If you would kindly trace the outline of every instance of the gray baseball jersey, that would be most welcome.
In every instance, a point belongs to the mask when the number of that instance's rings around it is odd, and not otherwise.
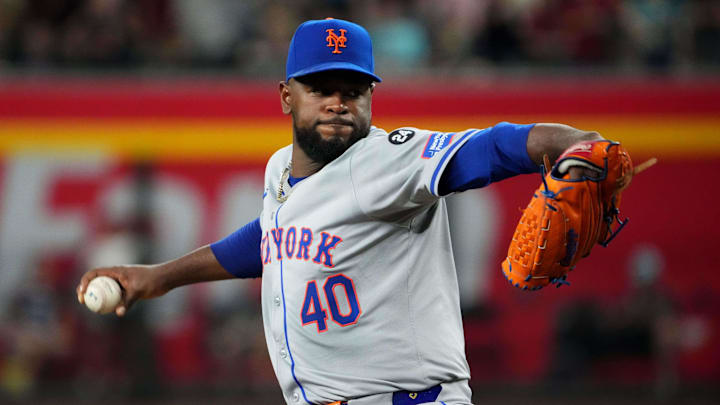
[[[291,187],[285,174],[291,160],[291,146],[281,149],[270,158],[265,173],[265,193],[260,221],[262,230],[261,253],[263,265],[262,300],[264,327],[271,360],[286,400],[290,403],[321,403],[401,390],[419,391],[444,382],[460,381],[466,385],[470,375],[464,352],[464,341],[457,282],[444,200],[438,194],[438,182],[450,158],[475,131],[441,133],[405,127],[389,133],[373,126],[370,134],[316,173]],[[468,388],[458,401],[470,403]]]

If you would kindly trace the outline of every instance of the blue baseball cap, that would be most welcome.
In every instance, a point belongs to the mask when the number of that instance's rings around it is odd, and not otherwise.
[[[381,82],[381,78],[374,74],[374,62],[371,39],[367,31],[359,25],[348,21],[330,18],[323,20],[313,20],[307,21],[300,25],[294,34],[289,47],[286,69],[286,82],[292,78],[329,70],[350,70],[365,74],[374,81]]]

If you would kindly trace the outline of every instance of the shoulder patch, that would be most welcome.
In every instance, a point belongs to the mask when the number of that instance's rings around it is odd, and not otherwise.
[[[439,152],[452,142],[452,140],[455,134],[453,133],[434,133],[429,137],[427,142],[423,150],[422,158],[427,159],[432,158],[435,154]]]
[[[403,144],[409,140],[415,135],[415,131],[407,129],[397,129],[388,134],[388,139],[390,143],[397,145]]]

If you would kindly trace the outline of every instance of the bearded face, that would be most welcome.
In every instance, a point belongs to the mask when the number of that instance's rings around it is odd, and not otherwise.
[[[374,86],[372,80],[366,75],[357,72],[342,70],[331,70],[291,79],[288,83],[280,83],[281,99],[284,113],[291,115],[293,119],[294,141],[299,148],[314,163],[323,166],[341,155],[356,142],[369,134],[371,119],[371,102]]]
[[[370,128],[369,122],[361,125],[338,118],[334,118],[329,120],[319,120],[309,127],[302,128],[297,125],[297,120],[294,119],[294,125],[295,140],[306,155],[313,161],[322,165],[326,165],[340,156],[355,143],[368,135]],[[331,134],[328,136],[323,136],[318,129],[319,126],[337,128],[350,127],[349,135],[345,136],[341,134]]]

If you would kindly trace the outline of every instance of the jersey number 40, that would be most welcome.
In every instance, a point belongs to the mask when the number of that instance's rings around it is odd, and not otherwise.
[[[359,304],[354,284],[350,278],[342,274],[339,274],[328,277],[325,281],[322,288],[332,320],[339,325],[343,327],[355,324],[362,311]],[[327,331],[327,321],[328,315],[322,304],[319,291],[317,286],[317,282],[314,280],[307,283],[306,291],[301,313],[302,326],[315,323],[319,332],[323,332]],[[345,298],[344,309],[341,309],[336,292],[342,290],[345,292],[339,298]]]

